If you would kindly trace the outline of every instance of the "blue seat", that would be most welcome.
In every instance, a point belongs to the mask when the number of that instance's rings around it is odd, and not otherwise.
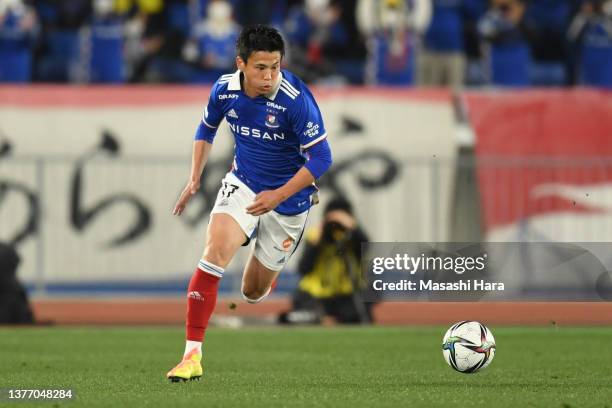
[[[38,70],[38,76],[40,80],[48,82],[65,82],[70,80],[70,75],[71,67],[75,65],[78,61],[80,48],[79,47],[79,36],[78,31],[73,30],[60,31],[50,32],[47,37],[45,45],[46,50],[40,60]]]

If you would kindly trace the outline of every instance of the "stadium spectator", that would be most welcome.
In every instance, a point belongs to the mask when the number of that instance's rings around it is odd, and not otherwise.
[[[529,71],[531,59],[529,46],[526,39],[525,29],[523,22],[525,7],[523,0],[493,0],[490,9],[479,22],[479,31],[483,39],[488,45],[488,64],[490,72],[490,82],[495,85],[506,86],[525,86],[530,84]]]
[[[395,85],[409,85],[413,83],[414,71],[415,39],[418,35],[428,25],[431,14],[431,0],[419,0],[411,3],[405,0],[386,0],[381,2],[374,0],[359,0],[357,6],[357,17],[358,25],[367,39],[368,51],[368,59],[366,71],[366,82],[372,84]]]
[[[196,14],[198,8],[194,6],[195,1],[191,0],[165,0],[164,5],[167,23],[167,28],[170,30],[179,32],[182,36],[186,38],[190,35],[192,28],[199,20],[201,16]]]
[[[307,231],[305,246],[298,268],[301,278],[293,298],[292,311],[283,314],[278,318],[281,323],[295,324],[300,323],[320,323],[325,316],[330,316],[340,323],[366,323],[372,321],[372,303],[363,302],[363,291],[365,281],[361,274],[361,244],[368,241],[367,236],[358,225],[349,202],[341,198],[336,198],[329,202],[325,208],[323,224],[317,229]]]
[[[485,81],[484,76],[481,40],[478,30],[478,23],[488,9],[488,0],[470,0],[464,3],[464,9],[462,25],[463,27],[463,51],[466,59],[466,63],[464,85],[471,86],[477,86],[482,85]]]
[[[86,53],[89,58],[89,82],[100,83],[120,83],[124,81],[125,77],[124,56],[123,52],[124,22],[123,17],[115,11],[114,4],[114,0],[94,0],[94,14],[90,28],[90,46]]]
[[[290,46],[290,68],[307,82],[312,82],[323,79],[337,78],[335,64],[338,58],[344,53],[344,49],[350,46],[348,34],[341,20],[342,10],[340,2],[336,0],[306,0],[303,7],[299,6],[293,7],[290,11],[284,26],[284,30]]]
[[[121,0],[118,7],[120,12],[127,12],[132,16],[127,25],[127,58],[130,69],[130,82],[172,82],[182,79],[182,72],[180,68],[180,58],[185,39],[182,28],[178,25],[172,26],[173,22],[170,16],[171,3],[160,0],[139,0],[135,1]]]
[[[418,65],[418,84],[425,86],[450,86],[457,89],[462,86],[464,81],[466,68],[466,61],[464,39],[464,21],[470,16],[477,15],[482,7],[481,1],[476,0],[432,0],[433,6],[431,21],[425,33],[422,46],[417,59]]]
[[[232,0],[235,12],[235,18],[239,25],[244,26],[259,24],[268,24],[281,27],[286,17],[287,8],[297,1],[293,0],[257,0],[257,7],[253,7],[253,0]]]
[[[207,17],[195,26],[191,37],[183,51],[183,55],[186,60],[195,64],[198,70],[194,79],[198,82],[215,82],[222,74],[232,71],[235,66],[235,44],[239,34],[240,28],[232,19],[232,5],[226,0],[215,0],[208,3]]]
[[[585,85],[612,88],[612,1],[594,0],[588,0],[583,3],[581,11],[575,18],[572,23],[568,34],[571,41],[577,44],[579,60],[578,66],[580,83]]]
[[[572,14],[572,5],[569,0],[532,0],[527,3],[524,20],[529,34],[528,39],[533,60],[530,72],[531,82],[535,85],[554,85],[561,86],[566,84],[569,80],[568,73],[571,69],[571,62],[569,58],[566,35]]]
[[[34,316],[30,307],[25,289],[17,279],[16,274],[17,268],[20,262],[19,255],[13,247],[4,243],[0,242],[0,324],[29,324],[34,323]]]
[[[87,66],[83,63],[82,52],[81,29],[90,22],[92,14],[92,6],[90,1],[85,0],[60,1],[56,0],[42,0],[35,3],[43,24],[43,36],[40,46],[37,68],[35,74],[37,79],[46,82],[69,82],[82,81],[86,76]]]
[[[0,82],[28,82],[31,80],[32,60],[32,47],[37,28],[37,20],[35,12],[32,8],[21,0],[4,0],[0,2]]]

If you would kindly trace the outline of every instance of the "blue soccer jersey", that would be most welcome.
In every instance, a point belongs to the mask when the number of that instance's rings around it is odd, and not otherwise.
[[[213,85],[207,106],[204,112],[201,129],[196,135],[196,140],[205,140],[212,143],[219,125],[225,117],[235,138],[235,154],[233,166],[233,172],[256,193],[265,190],[273,190],[283,185],[293,177],[307,161],[303,151],[326,139],[326,132],[320,111],[313,96],[304,83],[288,71],[282,70],[279,75],[277,84],[270,95],[251,98],[242,91],[241,71],[223,76]],[[313,185],[303,189],[279,205],[274,211],[287,215],[299,214],[307,210],[311,205],[310,196],[317,188]]]

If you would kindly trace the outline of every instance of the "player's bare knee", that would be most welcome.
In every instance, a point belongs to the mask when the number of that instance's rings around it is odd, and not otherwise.
[[[209,243],[206,247],[204,253],[204,259],[209,262],[219,266],[225,268],[231,259],[232,254],[230,249],[227,245],[213,243]]]

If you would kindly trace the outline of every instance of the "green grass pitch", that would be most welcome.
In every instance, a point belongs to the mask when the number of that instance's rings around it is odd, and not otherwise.
[[[0,404],[5,406],[132,407],[154,406],[215,407],[434,407],[612,407],[612,328],[492,328],[497,344],[497,354],[490,367],[477,374],[467,375],[454,372],[443,361],[440,342],[447,327],[403,327],[307,328],[285,329],[280,328],[210,329],[204,353],[205,371],[202,382],[168,383],[164,374],[176,363],[183,350],[182,328],[121,327],[103,328],[96,327],[0,329],[0,388],[74,388],[76,399],[70,402],[22,403]]]

